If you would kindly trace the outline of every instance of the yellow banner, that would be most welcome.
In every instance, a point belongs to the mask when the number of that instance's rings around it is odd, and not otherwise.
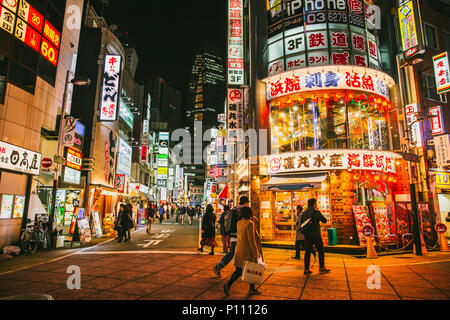
[[[436,188],[439,189],[443,189],[450,190],[450,173],[448,173],[436,172]]]

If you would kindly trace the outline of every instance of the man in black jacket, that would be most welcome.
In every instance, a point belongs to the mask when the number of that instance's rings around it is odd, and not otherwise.
[[[332,270],[325,268],[325,260],[323,243],[322,239],[321,234],[320,222],[327,223],[327,219],[317,210],[317,199],[310,199],[308,202],[308,208],[303,214],[301,218],[301,222],[302,226],[308,219],[311,219],[311,225],[308,230],[304,232],[305,238],[306,251],[304,259],[305,276],[312,273],[310,269],[310,258],[313,248],[314,244],[319,254],[320,272],[321,274],[328,273]]]

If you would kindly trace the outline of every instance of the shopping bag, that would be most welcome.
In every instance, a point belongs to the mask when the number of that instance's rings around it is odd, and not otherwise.
[[[242,277],[242,281],[247,283],[254,284],[260,284],[262,283],[264,278],[265,266],[262,264],[247,261],[244,265]]]

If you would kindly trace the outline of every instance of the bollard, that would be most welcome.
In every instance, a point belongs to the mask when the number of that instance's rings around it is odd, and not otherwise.
[[[374,259],[378,258],[378,256],[374,245],[375,239],[374,241],[374,236],[369,236],[371,237],[367,237],[367,242],[366,240],[367,246],[367,259]]]
[[[420,233],[421,243],[422,250],[422,254],[428,254],[428,250],[427,250],[423,235],[424,234]],[[416,254],[416,249],[414,245],[414,254]]]

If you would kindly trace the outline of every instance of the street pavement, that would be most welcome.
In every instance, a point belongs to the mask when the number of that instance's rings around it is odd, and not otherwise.
[[[313,266],[313,275],[303,276],[303,262],[291,259],[293,251],[276,249],[263,249],[268,268],[261,286],[262,296],[248,297],[248,284],[238,281],[234,284],[228,298],[223,294],[223,286],[235,269],[231,264],[222,271],[222,278],[217,278],[212,269],[224,254],[208,255],[208,249],[201,255],[197,250],[199,235],[198,222],[192,226],[176,224],[170,221],[162,224],[155,224],[149,236],[143,229],[132,233],[131,241],[124,244],[113,240],[89,248],[58,251],[60,256],[55,253],[41,252],[35,257],[22,256],[10,261],[0,262],[0,298],[26,294],[48,294],[56,300],[450,300],[450,254],[437,252],[418,257],[411,255],[389,256],[371,260],[333,254],[326,254],[327,266],[332,269],[331,274],[319,275],[317,261]],[[67,281],[70,276],[67,271],[70,266],[79,266],[81,274],[81,290],[68,290]],[[374,269],[379,270],[379,286],[372,287],[367,284],[375,284],[373,274]]]

